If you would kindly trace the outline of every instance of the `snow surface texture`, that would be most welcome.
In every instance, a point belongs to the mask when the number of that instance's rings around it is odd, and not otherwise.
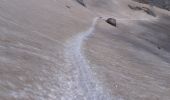
[[[135,2],[131,0],[83,0],[87,7],[84,7],[75,0],[1,0],[0,3],[0,100],[170,100],[170,43],[170,27],[170,14],[167,10],[161,9],[157,7]],[[116,19],[117,27],[114,27],[104,21],[108,18],[112,18]],[[129,8],[128,5],[132,5],[135,7],[140,7],[144,10],[134,10]],[[152,16],[146,13],[148,8],[157,16]]]

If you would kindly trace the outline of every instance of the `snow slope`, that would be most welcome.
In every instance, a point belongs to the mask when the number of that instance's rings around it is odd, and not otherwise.
[[[165,10],[147,5],[138,3],[130,0],[84,0],[86,7],[83,6],[75,0],[1,0],[0,3],[0,100],[169,100],[170,86],[170,35],[170,13]],[[129,8],[128,5],[148,8],[149,9],[156,14],[156,17],[150,15],[142,10],[138,11]],[[118,27],[114,27],[106,23],[103,19],[109,18],[107,17],[114,17],[117,21]],[[102,19],[97,17],[104,17]]]

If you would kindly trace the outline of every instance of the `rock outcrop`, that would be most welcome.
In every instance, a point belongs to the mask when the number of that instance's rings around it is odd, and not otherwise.
[[[150,4],[152,6],[156,6],[170,11],[170,0],[133,0],[141,3]]]
[[[146,7],[142,7],[136,6],[128,5],[129,8],[133,10],[139,11],[143,11],[152,16],[156,17],[156,14],[150,9]]]

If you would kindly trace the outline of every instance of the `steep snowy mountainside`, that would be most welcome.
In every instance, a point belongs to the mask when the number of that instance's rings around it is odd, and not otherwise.
[[[132,0],[1,0],[0,3],[0,100],[170,100],[170,43],[170,12],[156,6],[135,2]],[[113,23],[109,24],[106,20],[109,18],[113,19]]]

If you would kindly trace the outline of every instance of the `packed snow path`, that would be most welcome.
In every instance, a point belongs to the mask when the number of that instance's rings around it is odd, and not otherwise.
[[[95,26],[99,18],[95,18],[91,26],[87,31],[79,33],[78,35],[70,39],[67,43],[65,51],[66,55],[67,63],[71,63],[70,66],[70,67],[74,67],[76,70],[77,71],[73,74],[76,74],[74,78],[76,77],[75,81],[70,83],[73,83],[68,85],[71,85],[68,87],[78,87],[76,88],[69,88],[71,89],[66,91],[69,92],[71,92],[66,94],[68,96],[64,98],[66,99],[73,100],[77,100],[81,99],[86,100],[111,100],[109,94],[107,94],[107,92],[103,90],[102,86],[99,85],[91,70],[89,65],[86,60],[84,56],[83,50],[83,46],[84,41],[88,39],[88,35],[89,37],[93,32],[95,28]],[[79,94],[81,98],[77,97]]]

